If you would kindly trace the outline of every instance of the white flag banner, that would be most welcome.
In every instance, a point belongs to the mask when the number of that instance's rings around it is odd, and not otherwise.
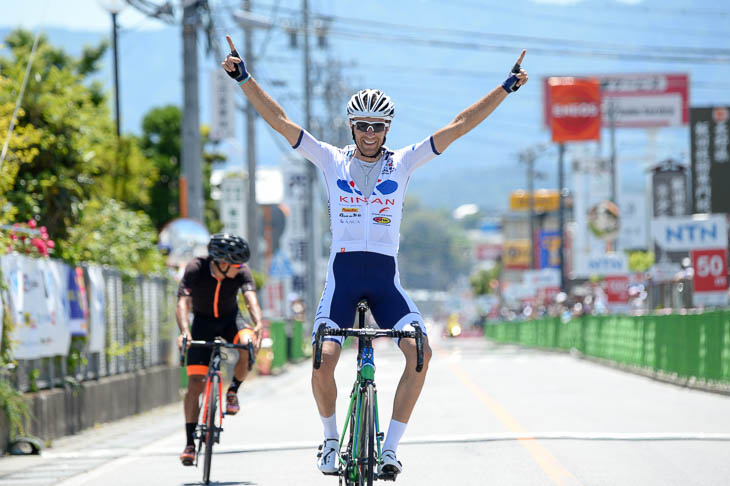
[[[3,278],[8,288],[7,296],[10,310],[15,326],[11,337],[17,344],[12,355],[18,359],[34,359],[67,354],[70,342],[70,331],[68,327],[68,314],[63,281],[61,277],[67,274],[67,267],[60,263],[14,255],[4,255],[0,260],[3,271]]]
[[[90,352],[103,352],[105,344],[105,331],[106,327],[105,306],[104,283],[102,268],[98,266],[89,266],[87,270],[89,278],[89,287],[88,291],[89,305],[89,331],[90,335],[88,344]]]
[[[44,351],[44,356],[67,355],[69,349],[71,338],[70,315],[68,293],[68,282],[69,266],[58,261],[45,259],[27,259],[36,262],[43,275],[47,317],[47,327],[44,331],[47,341]],[[26,299],[26,304],[31,304],[31,300]]]

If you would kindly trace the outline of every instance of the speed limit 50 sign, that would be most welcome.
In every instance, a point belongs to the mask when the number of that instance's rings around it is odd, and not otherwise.
[[[717,249],[711,249],[695,250],[691,251],[691,255],[694,271],[694,283],[695,305],[726,305],[728,297],[728,279],[727,252],[725,248],[719,248]]]

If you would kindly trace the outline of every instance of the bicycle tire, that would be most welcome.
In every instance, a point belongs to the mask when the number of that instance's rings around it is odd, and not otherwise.
[[[363,398],[363,421],[361,431],[361,445],[360,452],[363,456],[360,462],[359,481],[362,486],[372,486],[375,474],[375,453],[374,398],[374,385],[371,383],[367,383],[365,392]]]
[[[206,432],[204,436],[205,443],[203,477],[203,482],[209,485],[213,447],[215,442],[216,417],[219,394],[219,377],[217,374],[212,376],[207,401],[206,424]]]

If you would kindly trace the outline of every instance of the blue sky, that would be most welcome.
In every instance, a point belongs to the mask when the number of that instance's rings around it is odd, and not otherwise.
[[[446,153],[416,173],[410,191],[427,201],[434,197],[445,207],[473,201],[486,209],[504,209],[508,191],[524,186],[525,168],[516,161],[519,151],[550,141],[550,133],[542,127],[541,77],[559,74],[688,73],[691,79],[690,105],[730,104],[730,6],[711,1],[647,0],[530,1],[428,0],[355,2],[348,0],[309,0],[313,20],[325,14],[332,19],[328,51],[315,50],[314,59],[323,64],[328,58],[342,62],[345,81],[351,88],[376,87],[386,90],[396,103],[396,117],[387,142],[393,148],[420,141],[451,120],[457,114],[501,82],[523,47],[528,50],[523,64],[530,74],[530,83],[503,103],[488,120],[451,146]],[[138,133],[142,114],[153,106],[182,102],[180,30],[143,17],[129,6],[119,14],[123,130]],[[274,19],[278,28],[256,34],[254,51],[261,55],[253,74],[296,122],[303,123],[301,49],[291,49],[281,22],[296,21],[300,0],[252,0],[255,13]],[[0,28],[42,28],[53,41],[78,52],[84,42],[94,42],[110,33],[109,16],[96,0],[29,0],[4,2]],[[688,163],[689,134],[686,127],[648,130],[623,129],[616,132],[622,187],[640,191],[644,184],[643,169],[652,162],[669,157]],[[259,122],[257,146],[261,166],[277,165],[286,149],[268,127]],[[237,0],[212,0],[220,42],[228,32],[242,45],[242,35],[229,14],[242,3]],[[552,147],[537,162],[537,170],[546,174],[538,187],[556,187],[556,151]],[[201,121],[208,121],[207,71],[216,68],[217,59],[201,57]],[[602,143],[571,144],[568,148],[569,159],[586,154],[608,155],[607,132]],[[242,166],[241,140],[225,145],[233,166]],[[111,62],[107,63],[102,78],[111,81]],[[316,100],[315,111],[320,114],[324,105]],[[238,132],[243,133],[243,121],[239,120]]]

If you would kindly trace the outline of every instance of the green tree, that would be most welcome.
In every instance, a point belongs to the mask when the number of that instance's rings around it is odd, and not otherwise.
[[[165,267],[164,258],[156,246],[157,232],[150,219],[144,212],[128,210],[121,202],[111,199],[90,201],[84,208],[80,223],[69,230],[68,243],[64,248],[63,259],[74,262],[92,261],[113,266],[127,273],[161,273]]]
[[[50,45],[45,37],[40,37],[22,103],[23,111],[19,113],[16,130],[21,134],[33,128],[35,135],[26,148],[33,155],[27,162],[18,164],[10,187],[5,195],[8,207],[14,211],[16,220],[26,221],[32,219],[42,221],[51,236],[62,246],[69,230],[79,222],[84,205],[93,198],[129,198],[131,205],[144,205],[148,197],[148,189],[156,177],[154,167],[144,161],[133,139],[123,139],[118,146],[102,85],[99,81],[90,81],[90,76],[98,70],[97,65],[106,49],[106,44],[86,48],[81,57],[77,59]],[[17,98],[17,87],[21,85],[33,43],[33,36],[27,31],[15,30],[6,37],[6,44],[10,51],[10,57],[0,57],[0,71],[11,82],[1,85],[0,101]]]
[[[21,126],[15,128],[9,141],[5,159],[0,167],[0,224],[7,224],[13,221],[17,211],[7,199],[8,194],[14,185],[17,174],[23,164],[29,164],[38,153],[37,145],[41,136],[40,132],[32,126]],[[0,74],[0,134],[7,135],[15,105],[10,96],[13,92],[11,80]],[[23,115],[25,111],[19,110],[19,116]],[[4,249],[5,245],[0,246],[0,253]]]
[[[151,109],[143,118],[140,144],[145,155],[151,160],[159,173],[159,177],[152,190],[152,196],[147,211],[156,227],[160,229],[169,221],[180,215],[179,200],[179,181],[181,173],[181,136],[182,112],[179,107],[171,105]],[[219,153],[204,150],[211,144],[207,127],[202,127],[201,132],[203,151],[203,164],[202,171],[205,206],[205,224],[212,233],[222,228],[215,203],[211,198],[210,177],[213,163],[225,160],[225,156]]]
[[[500,265],[496,265],[489,270],[483,269],[478,271],[470,277],[470,282],[472,290],[475,295],[487,295],[493,293],[497,288],[500,269]]]
[[[448,212],[432,210],[421,206],[416,199],[407,198],[404,207],[404,217],[401,226],[401,241],[399,257],[399,269],[405,287],[445,290],[460,277],[468,273],[469,259],[469,244],[463,229],[449,217]]]

